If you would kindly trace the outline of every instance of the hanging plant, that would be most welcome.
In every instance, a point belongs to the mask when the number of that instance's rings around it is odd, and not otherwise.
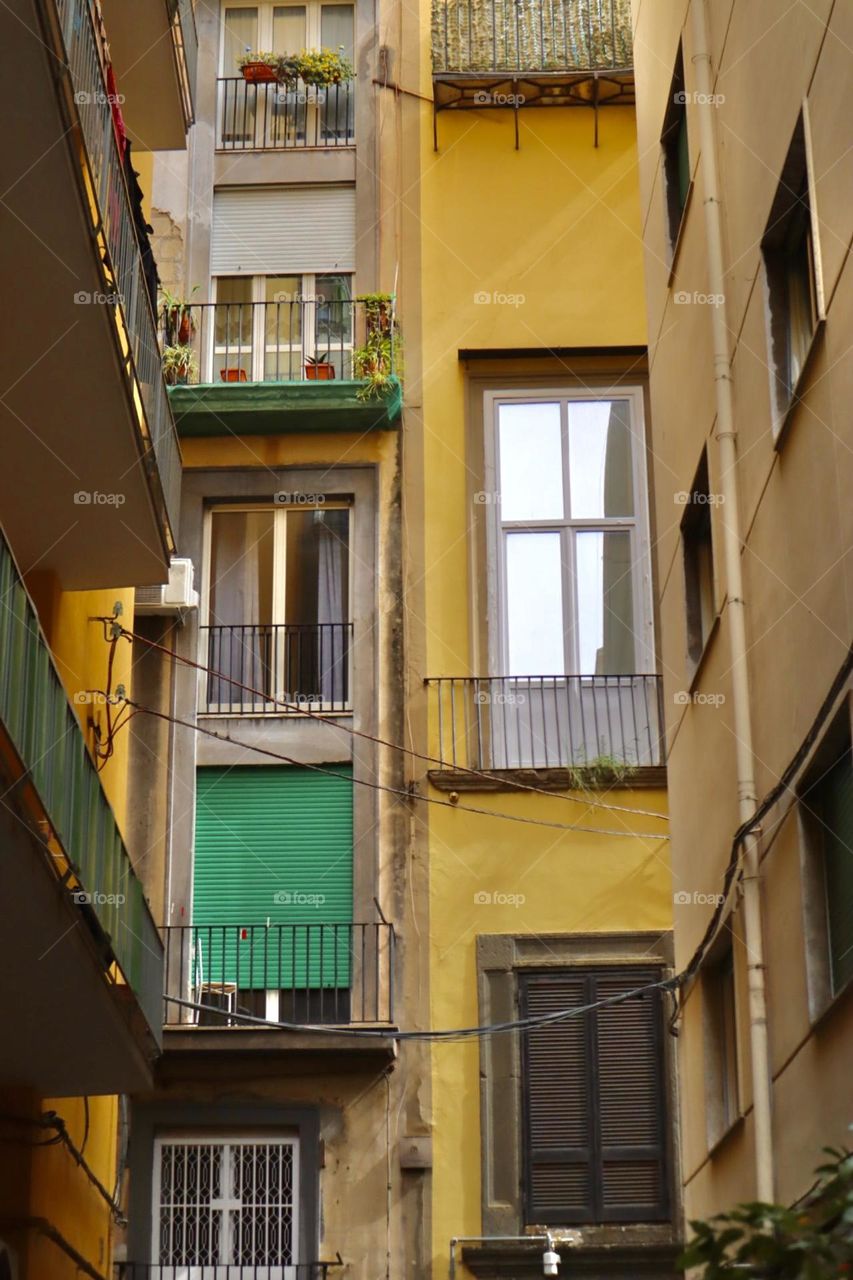
[[[353,65],[344,52],[344,46],[339,46],[338,50],[324,48],[319,51],[303,50],[294,60],[299,65],[299,77],[304,84],[319,87],[326,87],[347,82],[353,79],[355,73]]]

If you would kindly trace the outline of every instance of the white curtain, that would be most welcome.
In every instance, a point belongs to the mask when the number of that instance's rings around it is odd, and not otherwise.
[[[318,668],[320,676],[320,691],[324,702],[343,702],[346,696],[347,668],[348,659],[344,623],[344,581],[347,546],[325,522],[323,511],[315,514],[317,535],[319,539],[318,554],[317,617],[318,624],[337,624],[320,626],[318,638]]]

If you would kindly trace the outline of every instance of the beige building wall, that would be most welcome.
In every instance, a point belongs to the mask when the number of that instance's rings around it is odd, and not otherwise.
[[[853,505],[853,426],[851,422],[853,289],[850,121],[853,116],[853,8],[843,3],[780,6],[769,0],[706,0],[713,94],[697,93],[695,0],[634,0],[639,160],[646,276],[662,654],[667,712],[677,968],[689,962],[710,921],[739,822],[735,751],[731,588],[722,563],[725,531],[740,528],[747,639],[746,665],[757,801],[767,795],[799,751],[848,655],[853,621]],[[843,1144],[851,1117],[850,1060],[853,1020],[849,985],[830,1001],[820,989],[825,960],[824,905],[814,893],[815,848],[809,833],[810,807],[798,802],[798,791],[822,758],[804,754],[782,795],[763,820],[760,842],[760,880],[769,1023],[775,1197],[789,1203],[809,1189],[824,1146]],[[719,1052],[708,970],[688,989],[679,1040],[686,1215],[701,1218],[755,1195],[754,1125],[743,917],[738,889],[730,897],[718,946],[733,938],[736,1002],[738,1102],[730,1125],[720,1119]],[[805,101],[817,259],[821,259],[825,309],[782,431],[773,430],[767,276],[762,243],[790,143]],[[683,515],[703,447],[707,446],[716,617],[695,671],[687,656]],[[667,183],[661,137],[670,103],[679,40],[682,44],[691,189],[673,259],[666,224]],[[739,497],[735,510],[724,504],[715,401],[712,325],[714,307],[722,306],[730,355]],[[710,113],[719,170],[724,266],[722,298],[709,278],[705,214],[707,188],[699,142],[701,112]],[[844,683],[821,719],[814,748],[820,753],[827,729],[849,715]]]

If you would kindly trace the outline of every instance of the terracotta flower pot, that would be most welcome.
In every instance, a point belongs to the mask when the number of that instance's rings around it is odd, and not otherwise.
[[[257,62],[245,64],[241,69],[244,79],[249,83],[268,83],[277,81],[277,73],[275,68],[266,63]]]
[[[238,368],[225,368],[220,371],[220,377],[223,382],[247,382],[246,370]]]
[[[327,363],[321,363],[317,364],[305,364],[305,371],[306,379],[311,380],[330,380],[334,379],[335,373],[334,366]]]

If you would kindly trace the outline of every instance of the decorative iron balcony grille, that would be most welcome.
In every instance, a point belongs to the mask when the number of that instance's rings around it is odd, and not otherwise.
[[[295,707],[337,712],[350,710],[350,658],[353,628],[351,623],[319,623],[306,625],[270,624],[211,625],[201,627],[204,665],[209,669],[202,677],[200,710],[204,712],[246,715],[283,714]]]
[[[165,928],[166,972],[164,1019],[165,1026],[227,1027],[250,1026],[252,1017],[267,1022],[312,1023],[334,1026],[353,1023],[380,1024],[393,1023],[395,934],[392,924],[380,923],[200,924]],[[311,894],[279,894],[279,903],[296,911],[312,909]]]
[[[664,765],[662,682],[657,675],[449,677],[428,680],[431,716],[438,730],[439,755],[446,769],[504,770],[511,769],[577,768],[602,762],[632,768]]]
[[[355,141],[355,92],[351,81],[325,87],[286,88],[278,83],[250,83],[239,76],[218,79],[217,132],[217,148],[228,151],[273,151],[315,147],[323,148],[353,146]]]
[[[230,1264],[211,1263],[181,1264],[142,1263],[126,1261],[116,1263],[114,1267],[115,1280],[327,1280],[329,1268],[341,1266],[336,1262],[317,1262],[279,1265],[242,1263]]]
[[[583,72],[631,68],[632,60],[631,0],[432,0],[432,57],[434,74],[512,72]]]
[[[194,122],[194,102],[196,89],[198,54],[198,37],[194,11],[193,0],[168,0],[171,15],[173,43],[178,70],[185,119],[188,127]]]

